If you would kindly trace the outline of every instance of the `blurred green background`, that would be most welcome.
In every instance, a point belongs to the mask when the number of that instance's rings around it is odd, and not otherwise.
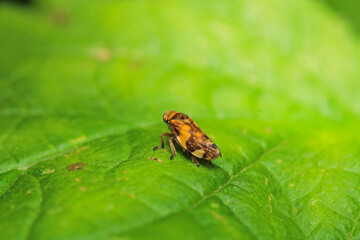
[[[140,0],[106,1],[33,0],[33,1],[0,1],[0,239],[306,239],[360,239],[360,139],[358,135],[360,112],[360,18],[358,1],[308,0],[285,1],[273,0],[237,1]],[[172,161],[168,160],[170,150],[153,152],[152,148],[160,143],[160,136],[167,128],[162,122],[162,114],[168,110],[177,110],[190,115],[219,146],[224,156],[211,166],[203,161],[198,169],[178,147],[179,155]],[[68,166],[75,163],[82,167],[71,172]]]

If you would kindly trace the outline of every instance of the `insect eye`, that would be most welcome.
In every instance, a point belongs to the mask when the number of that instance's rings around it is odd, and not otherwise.
[[[180,113],[178,113],[172,117],[172,119],[183,120],[188,119],[188,116],[184,114]]]

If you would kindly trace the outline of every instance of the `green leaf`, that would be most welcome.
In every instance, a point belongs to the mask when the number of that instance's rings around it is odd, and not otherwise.
[[[39,0],[25,6],[6,2],[0,5],[0,239],[344,239],[360,239],[360,138],[358,133],[360,114],[360,67],[359,37],[350,24],[358,26],[357,18],[351,10],[358,4],[342,6],[313,0],[301,1],[178,1],[107,1],[97,2]],[[223,156],[210,164],[202,159],[198,169],[177,145],[177,157],[170,161],[170,148],[166,142],[165,150],[151,151],[160,144],[160,134],[167,130],[161,115],[167,110],[176,110],[189,114],[220,148]],[[333,6],[349,10],[350,22],[333,11]]]

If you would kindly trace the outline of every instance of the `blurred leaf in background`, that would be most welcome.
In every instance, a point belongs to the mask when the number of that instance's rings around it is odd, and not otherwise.
[[[360,102],[360,59],[358,3],[308,0],[304,1],[257,0],[251,1],[126,0],[122,1],[34,1],[25,5],[7,1],[0,4],[0,239],[305,239],[360,239],[360,139],[359,134]],[[176,110],[189,114],[220,147],[224,158],[215,160],[213,166],[202,160],[198,169],[178,147],[179,154],[171,161],[169,152],[151,150],[160,143],[160,133],[167,130],[161,115],[167,110]]]

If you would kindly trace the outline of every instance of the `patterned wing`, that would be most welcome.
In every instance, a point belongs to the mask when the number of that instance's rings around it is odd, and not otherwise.
[[[181,147],[196,157],[205,159],[209,160],[214,159],[220,156],[220,152],[216,145],[199,127],[192,119],[188,118],[189,119],[180,120],[176,119],[170,120],[169,124],[169,128],[174,135],[177,141]]]

